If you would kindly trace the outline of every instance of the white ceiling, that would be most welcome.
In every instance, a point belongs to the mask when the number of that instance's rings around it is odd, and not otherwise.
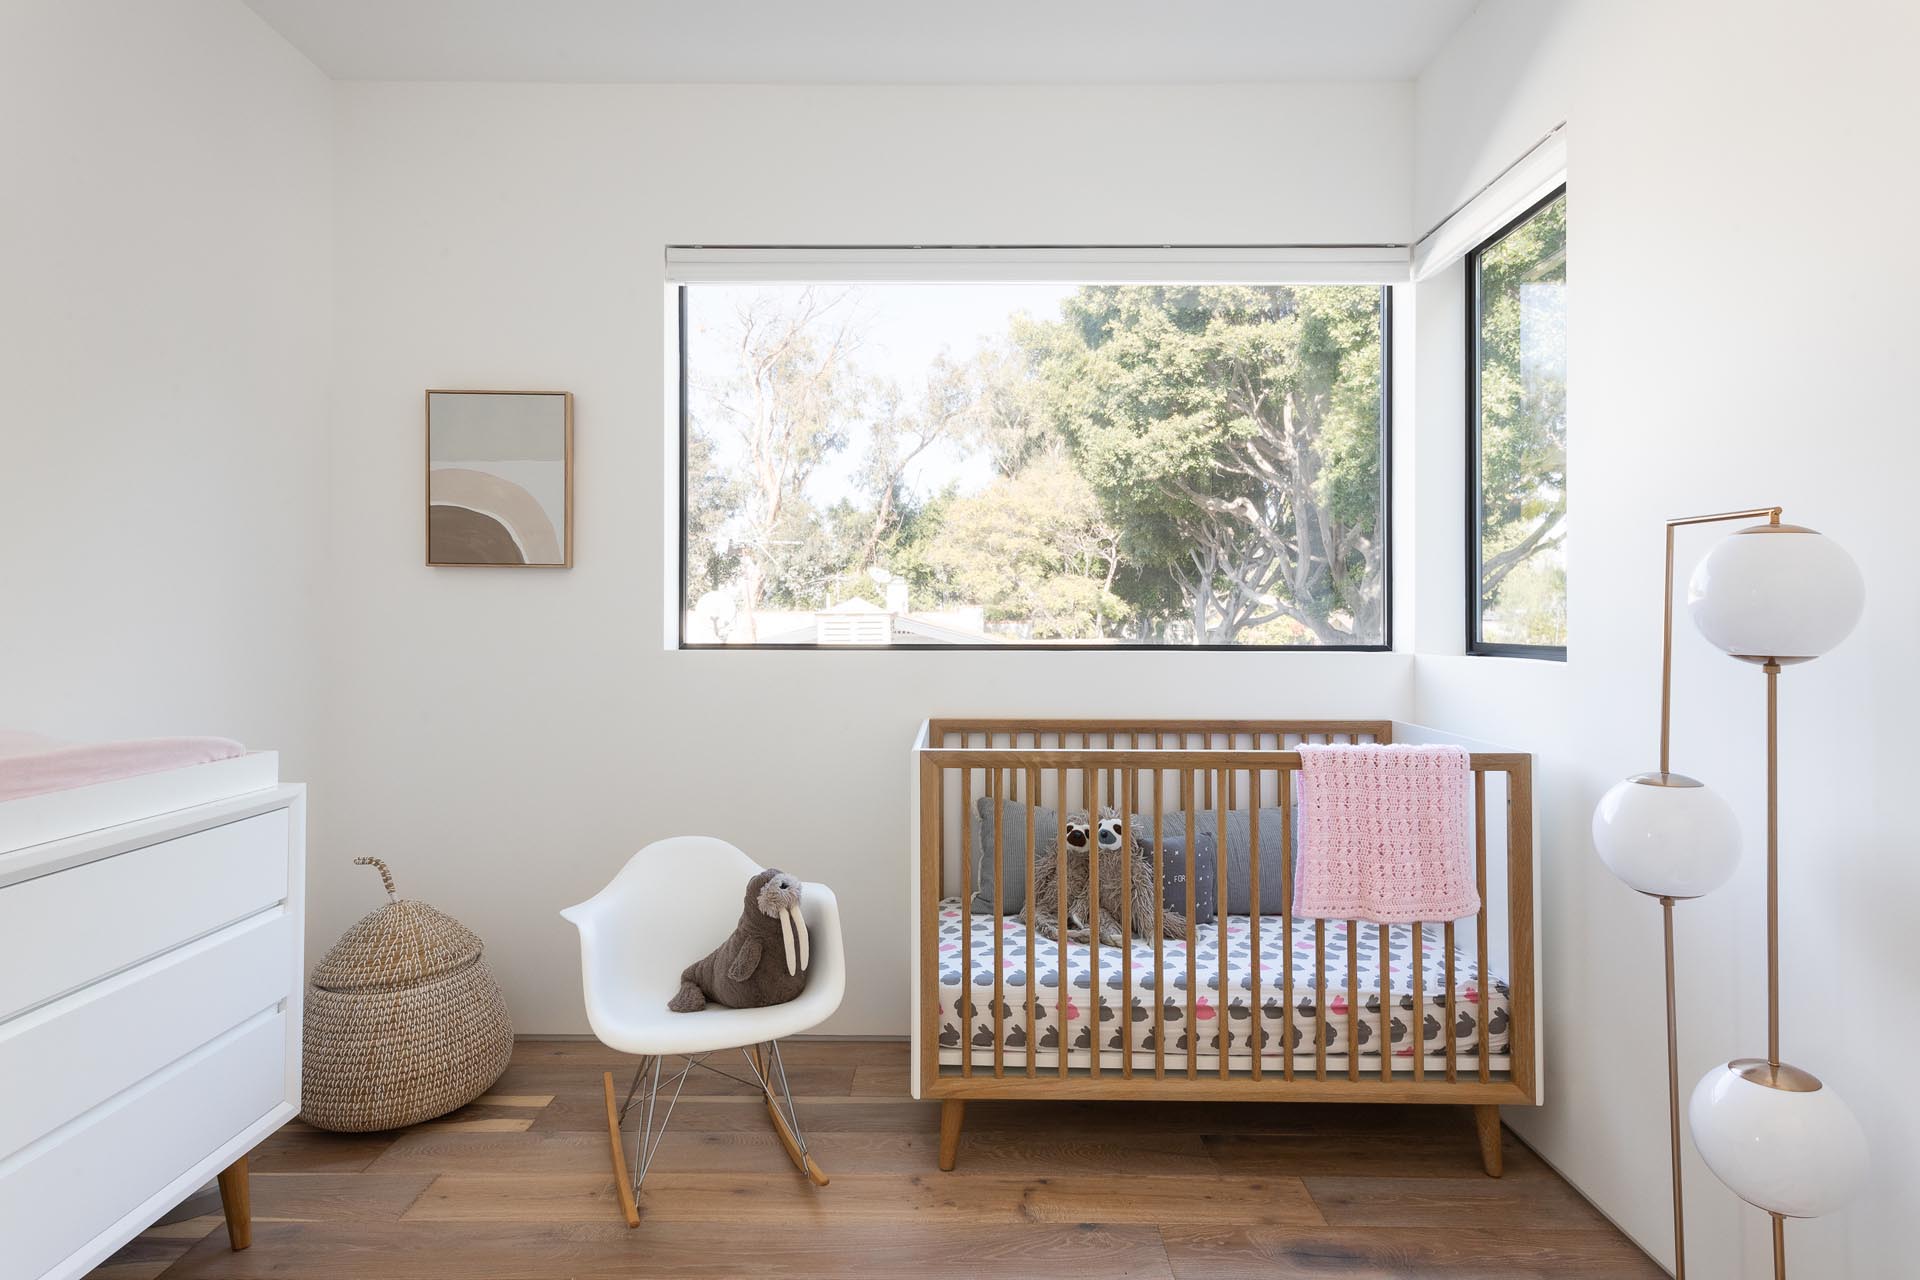
[[[910,0],[245,0],[250,6],[334,79],[481,81],[740,83],[1210,83],[1289,80],[1398,80],[1412,78],[1473,9],[1478,0],[976,0],[963,4]]]

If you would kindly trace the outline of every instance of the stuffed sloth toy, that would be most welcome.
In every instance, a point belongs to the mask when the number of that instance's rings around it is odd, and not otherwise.
[[[1095,824],[1081,810],[1068,814],[1054,848],[1040,850],[1035,859],[1034,896],[1036,904],[1056,903],[1064,879],[1069,941],[1090,942],[1096,932],[1104,945],[1125,946],[1128,938],[1120,929],[1122,899],[1121,864],[1129,860],[1128,911],[1134,937],[1152,939],[1156,885],[1150,845],[1135,838],[1115,810],[1102,809]],[[1162,932],[1166,938],[1184,938],[1187,926],[1183,915],[1169,904],[1162,903]],[[1055,940],[1058,928],[1051,914],[1036,916],[1035,929],[1042,936]],[[1093,901],[1090,869],[1094,857],[1099,858],[1099,901]]]
[[[809,956],[808,931],[800,908],[801,881],[777,869],[766,869],[753,876],[746,885],[742,915],[729,938],[709,954],[682,972],[680,989],[667,1005],[671,1012],[700,1011],[710,1003],[731,1008],[754,1008],[784,1003],[797,997],[804,987]]]

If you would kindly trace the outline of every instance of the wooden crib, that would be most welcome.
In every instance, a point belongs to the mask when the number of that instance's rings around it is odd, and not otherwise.
[[[1261,904],[1261,823],[1269,824],[1269,894],[1278,850],[1293,851],[1299,743],[1393,742],[1391,721],[1051,720],[932,719],[924,724],[913,753],[915,959],[912,1093],[942,1102],[940,1168],[954,1168],[966,1101],[1032,1098],[1438,1103],[1472,1106],[1487,1174],[1501,1173],[1499,1106],[1538,1102],[1531,757],[1521,753],[1472,753],[1474,839],[1481,910],[1472,920],[1393,925],[1295,919],[1290,913],[1292,856],[1279,857],[1279,903]],[[1155,924],[1165,909],[1184,913],[1186,939],[1137,938],[1126,948],[1091,940],[1066,946],[1036,935],[1036,909],[1066,934],[1067,902],[1034,902],[1034,849],[1040,814],[1107,807],[1152,825]],[[1163,902],[1163,862],[1183,823],[1191,851],[1202,815],[1212,816],[1219,861],[1213,922],[1195,925],[1194,877],[1183,902]],[[1245,830],[1247,904],[1230,915],[1227,843],[1235,822]]]

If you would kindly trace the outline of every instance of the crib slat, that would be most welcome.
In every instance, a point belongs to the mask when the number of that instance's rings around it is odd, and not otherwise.
[[[1392,965],[1390,955],[1390,927],[1383,923],[1378,926],[1378,944],[1380,960],[1381,1006],[1381,1076],[1383,1081],[1391,1082],[1394,1056],[1391,1038],[1392,1004]]]
[[[1154,890],[1154,1014],[1155,1079],[1165,1079],[1165,1018],[1164,1009],[1166,988],[1164,958],[1164,836],[1163,824],[1164,772],[1156,768],[1153,772]],[[1160,735],[1155,734],[1155,747],[1160,745]]]
[[[1457,1082],[1456,1007],[1456,995],[1455,926],[1453,921],[1444,923],[1445,967],[1445,1014],[1446,1026],[1444,1038],[1446,1064],[1445,1068],[1446,1078],[1449,1083]]]
[[[1089,807],[1088,887],[1090,923],[1089,954],[1090,976],[1088,1017],[1090,1054],[1088,1075],[1098,1079],[1101,1073],[1101,1045],[1100,1002],[1103,982],[1099,922],[1101,913],[1100,860],[1097,835],[1099,812],[1090,802]],[[1088,769],[1084,782],[1090,799],[1097,795],[1099,781],[1096,770]],[[1091,735],[1087,735],[1088,745],[1091,746]]]
[[[1359,1021],[1357,951],[1357,922],[1349,919],[1345,922],[1347,951],[1348,1065],[1348,1076],[1350,1080],[1358,1080],[1360,1070],[1358,1033]]]
[[[1025,888],[1026,918],[1026,949],[1025,978],[1026,1002],[1026,1073],[1029,1078],[1037,1074],[1036,1014],[1037,994],[1035,925],[1036,919],[1036,886],[1035,815],[1039,803],[1041,782],[1039,769],[1030,767],[1026,772],[1029,802],[1025,812],[1026,881]]]
[[[1419,921],[1411,924],[1412,987],[1413,1012],[1410,1030],[1414,1048],[1413,1075],[1415,1081],[1424,1081],[1426,1052],[1424,1030],[1425,1013],[1424,996],[1424,951],[1423,926]]]
[[[1315,1050],[1316,1058],[1315,1071],[1317,1080],[1326,1080],[1326,1015],[1328,1002],[1325,979],[1325,962],[1324,919],[1314,919],[1316,976],[1315,981]]]
[[[960,1052],[961,1056],[961,1075],[972,1075],[972,1049],[973,1025],[971,932],[972,900],[971,874],[973,846],[972,827],[971,768],[962,768],[961,772],[961,878],[960,911],[962,923],[962,944],[960,952],[962,979]],[[962,733],[962,746],[966,748],[968,735]]]
[[[1123,827],[1122,856],[1120,860],[1120,893],[1121,909],[1120,932],[1123,939],[1121,958],[1123,982],[1123,999],[1118,1012],[1118,1029],[1121,1047],[1121,1068],[1123,1080],[1132,1077],[1131,1018],[1133,1008],[1131,887],[1132,843],[1131,809],[1132,805],[1131,771],[1121,770],[1117,779],[1120,789],[1119,806]]]
[[[1490,1077],[1488,1030],[1488,933],[1486,825],[1486,788],[1484,772],[1476,770],[1474,776],[1476,883],[1481,903],[1476,919],[1477,936],[1476,975],[1478,1026],[1478,1078],[1484,1084]]]
[[[1261,771],[1249,769],[1250,885],[1249,924],[1250,939],[1251,1059],[1251,1075],[1254,1080],[1261,1080],[1263,1048],[1260,925],[1261,920],[1259,815],[1261,804]],[[1257,734],[1253,745],[1258,746]]]
[[[1004,815],[1001,801],[1006,783],[1002,770],[995,768],[988,771],[987,780],[991,811],[994,815],[993,880],[993,949],[994,971],[993,1008],[994,1034],[993,1071],[996,1078],[1004,1077],[1004,938],[1003,872],[1004,868]]]
[[[1277,774],[1278,797],[1281,814],[1282,898],[1283,939],[1283,987],[1284,1019],[1280,1031],[1283,1059],[1283,1078],[1290,1081],[1294,1078],[1293,1046],[1295,1037],[1293,1031],[1296,1012],[1294,1006],[1292,877],[1293,851],[1291,813],[1292,773],[1281,769]]]
[[[1218,1053],[1218,1074],[1222,1080],[1229,1078],[1230,1018],[1230,973],[1228,939],[1228,877],[1220,874],[1216,869],[1216,942],[1217,948],[1216,975],[1217,983],[1215,1018]],[[1223,767],[1220,771],[1215,790],[1218,802],[1216,813],[1217,849],[1226,843],[1231,771]],[[1189,849],[1189,882],[1193,880],[1197,857]]]
[[[1195,843],[1195,807],[1190,803],[1186,808],[1186,844],[1189,873],[1185,879],[1186,1000],[1187,1071],[1189,1079],[1197,1078],[1197,1035],[1195,957],[1196,945],[1195,906],[1196,878],[1192,874],[1192,853]],[[1191,797],[1199,797],[1199,779],[1196,771],[1192,784],[1183,781],[1183,792]],[[1182,769],[1183,780],[1189,775],[1189,770]]]
[[[1068,926],[1066,878],[1061,869],[1065,855],[1064,824],[1068,806],[1068,770],[1062,766],[1057,773],[1056,835],[1055,844],[1057,907],[1058,914],[1056,939],[1058,1075],[1063,1079],[1068,1076],[1070,1055],[1068,1009]],[[1064,747],[1066,735],[1060,734],[1060,744]]]

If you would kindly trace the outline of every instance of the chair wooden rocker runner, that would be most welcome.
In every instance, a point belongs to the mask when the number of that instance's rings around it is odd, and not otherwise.
[[[829,1179],[809,1153],[793,1101],[778,1041],[814,1028],[837,1009],[844,992],[844,958],[836,898],[824,884],[804,883],[801,909],[812,943],[807,985],[796,1000],[763,1009],[709,1008],[688,1014],[667,1011],[682,970],[728,934],[738,914],[741,884],[762,869],[733,845],[710,837],[676,837],[651,844],[634,855],[610,884],[593,898],[560,913],[580,930],[585,1004],[593,1033],[607,1047],[641,1057],[623,1102],[616,1106],[613,1073],[603,1073],[603,1084],[616,1188],[628,1226],[639,1226],[638,1196],[687,1078],[697,1067],[761,1090],[775,1133],[797,1169],[820,1187]],[[739,1048],[752,1079],[707,1064],[709,1055]],[[628,1114],[642,1112],[629,1163],[622,1134]],[[666,1066],[669,1056],[683,1060],[678,1070]]]

